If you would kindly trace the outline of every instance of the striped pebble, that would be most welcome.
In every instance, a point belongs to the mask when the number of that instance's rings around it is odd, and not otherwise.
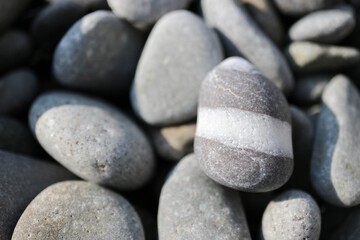
[[[288,104],[282,93],[251,64],[243,58],[233,57],[222,62],[207,76],[202,85],[199,102],[197,129],[194,148],[199,162],[206,174],[213,179],[223,185],[243,191],[258,192],[270,191],[279,188],[289,179],[293,168],[293,158],[291,132],[291,120]]]

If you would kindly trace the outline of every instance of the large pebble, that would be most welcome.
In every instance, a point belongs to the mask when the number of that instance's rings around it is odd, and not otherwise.
[[[314,149],[311,164],[311,177],[312,183],[316,191],[325,201],[338,206],[354,206],[360,204],[360,166],[359,162],[360,150],[360,121],[360,95],[356,88],[346,76],[342,75],[336,75],[330,82],[326,88],[322,96],[323,106],[317,121],[317,130],[315,138]]]
[[[107,0],[108,3],[113,12],[120,18],[124,18],[125,19],[134,25],[140,28],[145,28],[154,23],[164,15],[169,12],[180,9],[186,8],[193,0],[154,0],[150,1],[136,0],[120,0],[122,1],[114,0]]]
[[[356,240],[360,239],[360,224],[359,226],[360,220],[360,207],[355,208],[352,212],[339,228],[335,232],[331,237],[331,240]]]
[[[223,59],[222,49],[219,41],[216,36],[205,24],[202,19],[190,12],[183,10],[178,10],[170,13],[161,18],[153,29],[148,39],[138,65],[132,91],[132,104],[134,109],[141,118],[146,122],[154,125],[177,124],[195,118],[198,100],[198,94],[201,83],[208,72]]]
[[[298,16],[302,15],[321,9],[331,6],[334,2],[335,2],[340,0],[274,0],[274,2],[281,12],[284,14],[292,16]]]
[[[204,81],[200,93],[196,135],[194,148],[199,162],[206,174],[216,181],[226,186],[244,191],[261,192],[270,191],[280,187],[289,179],[293,168],[293,158],[291,134],[291,118],[289,108],[284,95],[249,62],[239,57],[233,57],[222,62],[210,73]]]
[[[344,38],[350,33],[354,30],[356,21],[355,16],[355,11],[350,5],[342,4],[333,9],[317,11],[309,14],[299,20],[290,28],[289,32],[290,38],[294,41],[298,41],[305,40],[318,42],[325,43],[336,43],[340,41]]]
[[[178,239],[191,239],[195,240],[210,239],[235,240],[251,240],[245,216],[239,194],[235,191],[222,186],[213,181],[204,174],[198,164],[195,155],[191,154],[181,160],[170,177],[166,182],[161,191],[158,214],[158,220],[159,240]]]
[[[20,69],[8,73],[0,78],[0,114],[4,114],[8,115],[20,113],[27,109],[34,97],[37,92],[39,83],[37,78],[35,74],[31,70],[25,69]]]
[[[278,87],[286,93],[290,92],[293,87],[293,77],[285,58],[279,50],[265,34],[260,29],[254,21],[253,21],[239,1],[229,0],[224,0],[220,1],[216,0],[202,0],[201,5],[204,17],[209,26],[210,26],[217,30],[223,41],[224,46],[228,53],[228,55],[235,56],[243,56],[251,62],[270,80]]]
[[[31,1],[29,0],[0,0],[0,33],[1,33],[5,30],[10,27],[19,15],[27,6]]]
[[[341,69],[355,64],[360,61],[360,52],[356,48],[340,46],[318,44],[310,42],[304,41],[298,41],[290,44],[286,50],[289,60],[292,65],[293,69],[299,73],[307,73],[325,71],[332,71]]]
[[[91,183],[80,181],[66,181],[52,185],[41,192],[30,204],[26,209],[19,220],[13,233],[12,240],[35,239],[39,240],[56,239],[98,239],[141,240],[145,239],[142,225],[136,212],[129,202],[120,195],[116,193]]]
[[[141,53],[143,45],[142,35],[134,29],[127,23],[117,18],[114,14],[109,11],[98,10],[85,16],[74,24],[62,39],[56,49],[53,61],[53,67],[54,75],[61,84],[68,87],[73,88],[99,92],[105,92],[108,94],[118,94],[127,90],[133,77],[138,59]]]
[[[0,232],[0,240],[7,240],[11,238],[11,235],[16,224],[22,213],[30,202],[35,198],[38,193],[51,184],[61,181],[75,178],[76,177],[65,169],[52,163],[31,158],[3,151],[0,151]]]
[[[314,199],[308,194],[302,191],[296,190],[291,190],[281,194],[269,203],[263,215],[262,222],[262,239],[267,240],[293,240],[297,239],[318,240],[320,235],[321,221],[320,209]]]

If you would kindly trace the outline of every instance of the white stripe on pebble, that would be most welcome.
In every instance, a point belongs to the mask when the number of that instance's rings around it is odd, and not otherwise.
[[[196,135],[203,138],[219,142],[230,147],[241,148],[245,148],[264,153],[276,156],[293,158],[291,127],[289,123],[264,114],[257,113],[234,108],[199,108],[198,115]]]

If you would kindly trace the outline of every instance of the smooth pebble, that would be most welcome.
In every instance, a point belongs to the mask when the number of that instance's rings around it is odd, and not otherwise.
[[[339,0],[309,0],[311,1],[305,0],[274,0],[274,2],[278,8],[283,14],[293,16],[299,16],[321,9],[331,6],[334,2],[339,2]]]

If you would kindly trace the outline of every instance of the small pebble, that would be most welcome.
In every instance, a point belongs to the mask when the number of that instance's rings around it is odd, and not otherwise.
[[[264,192],[276,189],[283,185],[289,178],[293,169],[293,155],[291,133],[291,116],[287,102],[283,94],[251,64],[243,58],[233,57],[225,60],[212,71],[203,82],[200,93],[196,135],[194,148],[197,158],[206,174],[213,179],[223,185],[243,191],[258,192]]]
[[[162,125],[177,124],[195,118],[197,109],[198,95],[201,83],[209,71],[223,59],[222,49],[219,41],[215,34],[205,24],[202,19],[190,12],[183,10],[178,10],[170,13],[161,18],[153,29],[147,41],[138,65],[132,91],[132,104],[135,111],[146,123],[153,125]]]
[[[191,154],[182,159],[176,167],[174,171],[166,182],[161,191],[158,214],[158,222],[159,240],[179,239],[192,239],[196,240],[209,239],[236,240],[251,240],[248,228],[245,215],[239,194],[235,191],[222,186],[213,181],[204,174],[198,164],[195,155]]]
[[[349,217],[343,223],[339,229],[332,235],[331,240],[359,240],[360,238],[360,224],[359,226],[360,220],[360,207],[358,207],[354,209],[353,210]]]
[[[6,30],[14,23],[17,18],[27,6],[31,1],[32,0],[0,0],[0,34],[5,30]]]
[[[118,194],[94,184],[82,181],[66,181],[52,185],[41,192],[29,205],[24,212],[16,225],[14,232],[11,240],[35,239],[39,240],[56,239],[114,239],[145,240],[143,228],[139,217],[134,209],[128,201]]]
[[[299,20],[289,29],[289,33],[291,40],[296,41],[300,41],[304,40],[325,43],[333,44],[338,42],[342,40],[354,30],[356,22],[355,15],[355,10],[351,6],[346,4],[342,4],[333,9],[316,11],[307,15]]]
[[[299,73],[310,73],[324,71],[332,71],[339,70],[357,63],[360,61],[360,53],[358,49],[350,47],[317,44],[315,43],[303,41],[297,42],[292,42],[286,50],[289,60],[294,70]]]
[[[38,193],[51,184],[61,181],[76,178],[70,172],[63,168],[50,162],[43,161],[15,154],[0,150],[0,231],[0,239],[3,240],[11,239],[11,235],[18,220],[28,204],[35,198]]]
[[[274,2],[278,8],[283,14],[293,16],[300,16],[311,12],[331,6],[334,2],[338,2],[340,0],[274,0]]]
[[[298,190],[291,190],[281,194],[269,203],[263,215],[262,222],[262,239],[267,240],[301,240],[305,239],[310,240],[318,240],[320,236],[321,220],[320,210],[315,200],[308,193]]]
[[[141,33],[134,29],[126,22],[118,19],[112,12],[100,10],[91,13],[85,16],[75,23],[61,40],[54,53],[53,66],[53,72],[59,83],[69,88],[80,89],[102,93],[113,94],[118,94],[122,92],[127,91],[130,86],[143,45],[143,39]]]
[[[318,118],[313,154],[311,162],[311,180],[314,187],[318,194],[326,201],[337,206],[348,207],[354,206],[360,204],[360,167],[359,163],[360,149],[360,120],[360,95],[356,88],[346,76],[342,75],[336,75],[330,82],[325,89],[322,96],[323,107]]]
[[[272,42],[261,30],[251,18],[244,7],[239,1],[229,0],[224,0],[220,1],[216,0],[201,0],[201,6],[204,17],[208,25],[216,29],[223,41],[224,46],[229,56],[243,56],[251,62],[270,80],[285,93],[289,93],[292,89],[294,83],[291,71],[284,57],[277,47]]]

